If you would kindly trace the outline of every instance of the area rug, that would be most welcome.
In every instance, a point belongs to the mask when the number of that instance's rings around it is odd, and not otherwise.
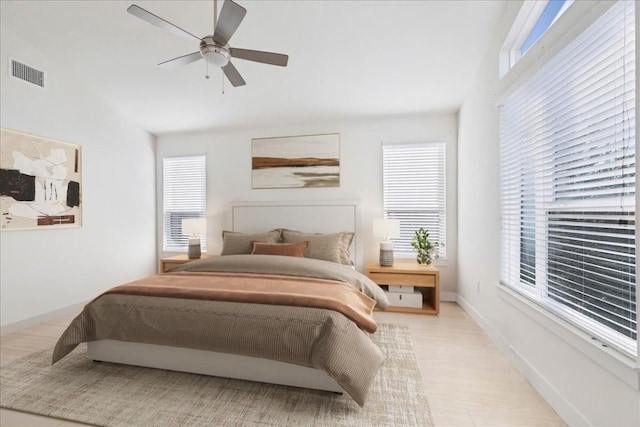
[[[55,365],[50,367],[52,349],[36,352],[9,363],[0,369],[0,407],[101,426],[380,426],[433,426],[415,353],[412,349],[407,325],[380,324],[373,338],[385,355],[385,362],[377,376],[365,406],[361,408],[347,395],[192,374],[106,363],[94,363],[87,358],[86,347],[80,347]]]

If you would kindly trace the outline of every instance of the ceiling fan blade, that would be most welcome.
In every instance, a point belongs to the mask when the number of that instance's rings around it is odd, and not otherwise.
[[[213,38],[215,42],[222,45],[226,45],[237,29],[246,14],[246,9],[231,0],[225,0],[221,10],[220,15],[214,33]]]
[[[251,61],[263,63],[280,66],[286,66],[288,62],[288,55],[281,54],[262,51],[251,50],[234,48],[230,48],[230,53],[232,57]]]
[[[235,67],[230,61],[222,69],[224,73],[234,87],[245,85],[246,83]]]
[[[126,10],[131,14],[151,24],[190,40],[196,39],[199,43],[201,39],[152,13],[134,4],[133,4]]]
[[[196,61],[203,58],[201,53],[199,51],[193,53],[182,56],[169,60],[162,62],[157,65],[161,67],[167,69],[174,69],[179,67]]]

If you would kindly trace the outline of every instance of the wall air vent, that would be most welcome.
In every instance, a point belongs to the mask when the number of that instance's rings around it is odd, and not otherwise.
[[[45,79],[44,72],[29,66],[18,61],[14,59],[10,59],[11,75],[17,78],[44,88],[45,86]]]

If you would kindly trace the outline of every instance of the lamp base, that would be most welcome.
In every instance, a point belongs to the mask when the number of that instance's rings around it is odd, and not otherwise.
[[[200,238],[198,237],[192,237],[189,239],[188,252],[188,258],[191,259],[199,259],[201,256],[201,245]]]
[[[393,246],[392,242],[388,241],[381,241],[380,244],[380,249],[379,264],[382,266],[393,266],[394,262]]]

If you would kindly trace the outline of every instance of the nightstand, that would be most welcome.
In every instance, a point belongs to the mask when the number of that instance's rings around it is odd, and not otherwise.
[[[189,259],[187,254],[178,255],[164,258],[160,259],[160,272],[164,273],[168,271],[173,268],[191,261],[196,261],[199,259],[204,259],[212,257],[213,255],[202,254],[201,258],[195,259]]]
[[[414,262],[395,262],[393,266],[381,266],[377,263],[369,263],[366,267],[366,273],[369,278],[383,288],[385,292],[389,292],[389,286],[400,287],[412,287],[421,294],[422,302],[422,308],[404,307],[390,305],[386,311],[395,312],[427,314],[439,315],[439,303],[440,295],[439,272],[437,268],[432,265],[420,265]]]

